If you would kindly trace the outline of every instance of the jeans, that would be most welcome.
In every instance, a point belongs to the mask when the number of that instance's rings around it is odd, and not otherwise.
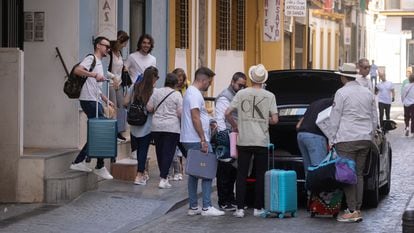
[[[197,194],[198,182],[199,178],[191,175],[189,175],[188,180],[188,187],[189,203],[189,207],[192,208],[196,208],[198,205]],[[202,207],[205,209],[211,206],[212,206],[211,201],[212,183],[212,179],[202,179],[202,197],[203,203]],[[201,143],[185,143],[183,142],[182,144],[186,151],[190,149],[194,149],[199,150],[201,149]],[[212,152],[212,149],[210,143],[208,147],[209,152]]]
[[[96,101],[90,101],[80,100],[80,104],[83,111],[87,116],[88,119],[95,118],[96,118]],[[75,164],[84,161],[87,155],[87,141],[79,153],[74,162]],[[98,169],[102,168],[104,166],[104,162],[103,158],[97,158],[97,163],[95,168]],[[101,103],[98,103],[98,118],[104,118],[103,109]]]
[[[150,142],[152,138],[151,133],[143,137],[136,137],[131,134],[131,151],[133,151],[137,150],[137,171],[141,173],[143,173],[145,169],[145,165],[147,160],[147,156],[150,143]]]
[[[254,209],[260,209],[264,207],[264,176],[267,169],[268,161],[268,148],[264,147],[254,146],[237,146],[238,152],[238,168],[236,184],[236,201],[238,209],[243,209],[245,205],[246,187],[246,179],[248,174],[250,163],[252,156],[254,156],[254,167],[256,179],[255,194]]]
[[[411,133],[414,133],[414,105],[409,105],[411,106],[404,106],[404,115],[405,127],[409,129],[410,123],[411,120]]]
[[[361,140],[359,141],[343,142],[335,144],[335,148],[338,154],[344,157],[354,160],[356,164],[357,181],[357,185],[345,185],[343,188],[345,194],[346,200],[347,205],[349,210],[360,210],[362,203],[363,198],[364,180],[363,174],[368,154],[371,147],[371,141],[365,140]]]
[[[158,166],[160,171],[160,178],[166,179],[168,174],[169,169],[171,165],[176,149],[177,144],[179,140],[180,135],[178,133],[166,132],[152,132],[152,135],[154,139],[157,159]]]
[[[385,112],[386,120],[390,120],[390,112],[391,104],[387,104],[379,102],[378,104],[379,110],[380,125],[382,128],[383,124],[384,114]]]
[[[320,135],[306,132],[298,132],[297,137],[298,145],[303,158],[303,162],[305,174],[306,177],[307,171],[309,166],[316,166],[326,157],[327,153],[327,142],[326,138]]]

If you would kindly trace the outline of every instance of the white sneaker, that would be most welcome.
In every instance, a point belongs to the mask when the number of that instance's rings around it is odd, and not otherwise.
[[[136,150],[132,152],[131,153],[131,157],[130,155],[131,159],[137,159],[137,150]]]
[[[139,177],[138,174],[135,179],[134,184],[139,185],[145,185],[147,184],[145,178],[143,176]]]
[[[244,209],[236,209],[236,211],[232,214],[236,217],[239,218],[243,218],[244,216]]]
[[[168,179],[165,179],[161,178],[160,182],[158,187],[162,189],[168,189],[172,187],[170,183],[169,184]]]
[[[148,171],[144,171],[144,176],[143,176],[146,182],[147,181],[150,179]]]
[[[263,208],[261,209],[254,209],[254,211],[253,215],[257,217],[264,217],[265,213],[266,213],[264,209]]]
[[[182,174],[178,173],[179,174],[175,174],[173,178],[174,181],[179,181],[183,179],[183,178]]]
[[[70,165],[70,169],[78,171],[88,172],[92,172],[92,169],[87,166],[84,162],[79,162],[81,163],[73,163]]]
[[[99,169],[94,169],[94,173],[104,179],[111,180],[109,179],[113,179],[113,177],[108,171],[106,168],[107,167],[103,167]]]
[[[212,206],[211,206],[206,209],[207,210],[202,209],[201,215],[204,216],[221,216],[225,214],[225,212],[223,211],[221,211],[217,209]]]
[[[188,212],[187,213],[189,216],[200,215],[202,211],[200,207],[194,207],[196,208],[192,208],[188,209]]]

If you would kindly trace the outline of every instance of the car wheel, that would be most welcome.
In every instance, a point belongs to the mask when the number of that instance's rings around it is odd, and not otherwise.
[[[392,151],[390,147],[389,148],[388,154],[389,160],[389,166],[387,175],[388,173],[387,179],[387,183],[383,186],[381,187],[379,191],[381,195],[388,195],[390,191],[391,187],[391,176],[392,158]]]
[[[365,202],[368,207],[375,208],[378,206],[380,197],[379,192],[379,171],[378,166],[375,166],[373,177],[375,177],[374,186],[375,187],[371,190],[366,190],[365,201]]]

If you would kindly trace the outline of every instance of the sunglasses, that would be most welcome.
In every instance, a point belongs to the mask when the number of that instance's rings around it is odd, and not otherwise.
[[[246,88],[246,85],[241,84],[237,84],[240,89],[242,89]]]
[[[110,45],[108,45],[100,43],[100,45],[105,46],[107,50],[110,49]]]

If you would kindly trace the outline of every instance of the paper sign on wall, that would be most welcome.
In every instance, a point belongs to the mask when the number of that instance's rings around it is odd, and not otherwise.
[[[99,16],[98,31],[98,35],[107,37],[110,40],[116,40],[117,36],[117,4],[117,0],[99,0],[98,5]]]
[[[285,15],[288,16],[301,17],[305,17],[306,15],[306,0],[285,0]]]
[[[264,33],[263,38],[264,36],[264,41],[278,41],[280,40],[281,32],[280,26],[281,20],[281,6],[280,0],[265,0],[264,3]]]

